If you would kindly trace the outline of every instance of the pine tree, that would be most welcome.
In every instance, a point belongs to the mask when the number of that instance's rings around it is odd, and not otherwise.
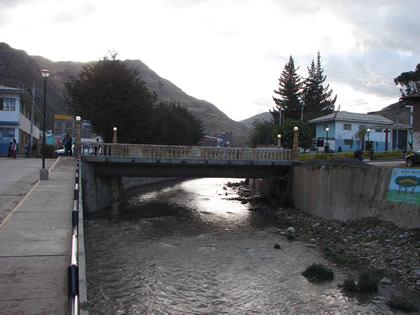
[[[302,102],[304,106],[303,109],[303,120],[307,121],[311,119],[332,113],[334,111],[334,107],[337,97],[338,96],[332,97],[333,91],[329,89],[329,84],[325,88],[323,84],[326,80],[326,75],[323,74],[324,71],[321,65],[321,59],[320,52],[318,52],[317,59],[317,65],[313,59],[311,65],[308,69],[308,78],[303,82]]]
[[[278,90],[273,91],[280,96],[279,98],[273,97],[276,106],[271,112],[274,122],[278,124],[279,120],[279,110],[281,110],[284,116],[281,120],[288,119],[300,119],[301,106],[300,97],[302,85],[300,76],[296,72],[299,68],[295,69],[294,61],[292,56],[290,56],[289,61],[285,66],[280,78],[279,79],[279,85]]]

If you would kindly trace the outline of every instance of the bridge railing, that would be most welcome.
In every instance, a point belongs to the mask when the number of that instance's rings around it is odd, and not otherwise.
[[[98,144],[82,144],[80,155],[96,155],[118,157],[145,158],[164,158],[187,159],[228,160],[248,160],[269,161],[292,160],[292,150],[288,149],[279,149],[245,148],[223,147],[182,146],[166,145],[131,144],[96,143]]]

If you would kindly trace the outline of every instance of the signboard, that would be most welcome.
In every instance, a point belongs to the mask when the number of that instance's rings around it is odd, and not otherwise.
[[[413,204],[420,205],[420,169],[410,169],[394,168],[392,173],[388,190],[386,200],[390,201],[399,202],[409,203]]]

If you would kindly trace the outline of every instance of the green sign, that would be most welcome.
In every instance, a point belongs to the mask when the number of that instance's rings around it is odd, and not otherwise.
[[[386,200],[391,201],[408,203],[420,205],[420,169],[405,169],[395,168],[392,172]]]

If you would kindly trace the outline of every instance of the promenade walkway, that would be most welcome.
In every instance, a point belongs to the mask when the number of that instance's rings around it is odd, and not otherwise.
[[[69,260],[71,241],[71,212],[73,208],[75,165],[75,159],[63,157],[50,167],[49,180],[38,182],[41,160],[24,159],[12,160],[0,159],[0,169],[2,176],[0,182],[0,196],[2,203],[10,201],[8,206],[1,207],[0,244],[0,314],[64,314],[68,313],[67,269],[69,265]],[[17,199],[21,199],[15,208],[7,210]],[[55,161],[47,160],[47,168]],[[29,190],[28,194],[24,195],[25,190]],[[4,176],[7,175],[7,181]]]

